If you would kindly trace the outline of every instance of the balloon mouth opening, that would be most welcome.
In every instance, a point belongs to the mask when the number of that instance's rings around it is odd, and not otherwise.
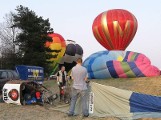
[[[120,48],[116,49],[118,48],[108,49],[106,47],[106,50],[111,51],[125,51],[126,48]]]

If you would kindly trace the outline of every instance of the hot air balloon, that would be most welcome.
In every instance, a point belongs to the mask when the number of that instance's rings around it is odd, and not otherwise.
[[[160,74],[160,70],[156,67],[152,65],[151,64],[150,60],[144,55],[143,54],[130,51],[101,51],[91,55],[84,61],[83,66],[87,68],[89,78],[93,79],[97,79],[114,78],[121,78],[140,77],[144,77],[159,76]]]
[[[98,42],[104,47],[108,50],[125,50],[128,45],[129,45],[136,33],[138,24],[137,25],[137,20],[133,14],[126,10],[120,9],[114,9],[112,10],[106,11],[98,15],[95,19],[92,26],[93,33]]]
[[[76,60],[79,58],[82,58],[83,52],[83,51],[82,47],[75,42],[76,41],[71,40],[67,40],[66,43],[67,47],[66,45],[66,50],[64,55],[60,61],[59,64],[59,68],[61,68],[61,66],[65,66],[67,72],[71,70],[73,66],[77,65],[76,64]]]
[[[52,65],[54,69],[53,72],[53,73],[57,70],[59,65],[58,64],[61,59],[63,56],[65,52],[66,48],[66,44],[64,39],[60,34],[56,33],[51,33],[53,34],[49,34],[49,38],[50,36],[52,38],[52,42],[46,42],[46,46],[50,48],[52,51],[52,53],[53,57],[49,60],[53,62],[53,65]]]

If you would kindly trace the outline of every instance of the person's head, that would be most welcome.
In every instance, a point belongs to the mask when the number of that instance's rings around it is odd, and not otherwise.
[[[76,62],[78,63],[76,64],[82,64],[82,58],[78,58]]]
[[[61,66],[61,71],[65,71],[65,66]]]

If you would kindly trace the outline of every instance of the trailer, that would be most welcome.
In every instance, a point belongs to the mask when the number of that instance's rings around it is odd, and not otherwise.
[[[44,71],[43,67],[35,66],[31,66],[21,65],[17,65],[16,68],[16,70],[19,75],[21,80],[26,80],[38,82],[40,84],[42,84],[44,80]]]
[[[13,81],[8,81],[4,86],[2,90],[3,100],[6,103],[10,103],[18,105],[23,105],[38,104],[45,105],[46,103],[52,105],[53,105],[55,100],[57,99],[58,95],[53,93],[48,89],[44,86],[37,83],[38,82],[31,81],[25,80],[27,81],[17,80],[11,80]]]

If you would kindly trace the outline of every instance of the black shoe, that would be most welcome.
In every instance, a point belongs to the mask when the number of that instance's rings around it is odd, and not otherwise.
[[[68,114],[69,117],[73,116],[73,114],[69,113]]]
[[[89,115],[88,113],[87,115],[83,115],[83,117],[88,117]]]

